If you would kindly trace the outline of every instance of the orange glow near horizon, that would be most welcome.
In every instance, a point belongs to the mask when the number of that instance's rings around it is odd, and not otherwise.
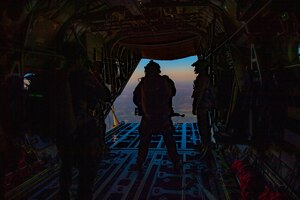
[[[176,86],[176,82],[184,82],[189,83],[189,81],[192,85],[193,80],[197,77],[195,76],[193,67],[190,65],[198,59],[195,56],[182,59],[170,61],[154,61],[160,64],[161,68],[161,74],[169,76],[175,83]],[[144,77],[144,68],[150,60],[146,59],[142,59],[140,63],[138,65],[135,71],[129,81],[128,84],[138,84],[138,80],[143,77]]]

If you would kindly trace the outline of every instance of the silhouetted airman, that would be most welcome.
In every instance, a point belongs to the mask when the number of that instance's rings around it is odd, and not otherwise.
[[[105,127],[104,120],[99,119],[99,114],[95,116],[95,106],[98,101],[109,102],[111,97],[110,92],[105,86],[103,82],[97,80],[92,71],[89,70],[84,63],[79,63],[80,66],[75,70],[70,73],[70,83],[72,98],[73,108],[77,126],[76,130],[68,136],[66,136],[58,141],[58,146],[62,162],[61,165],[60,188],[60,195],[62,199],[70,199],[69,191],[72,179],[72,167],[76,164],[78,165],[79,175],[78,199],[92,199],[94,179],[97,172],[97,165],[103,142],[103,127]]]
[[[180,160],[179,156],[177,152],[176,143],[173,134],[175,131],[171,118],[173,112],[172,105],[172,98],[176,93],[176,89],[173,81],[167,76],[160,76],[160,68],[159,64],[151,60],[145,67],[145,77],[143,77],[135,89],[133,98],[134,104],[138,107],[139,113],[142,117],[141,122],[139,129],[140,137],[140,142],[137,163],[138,168],[141,170],[143,164],[146,159],[148,152],[149,144],[150,144],[152,135],[156,133],[160,133],[164,136],[164,141],[167,147],[168,153],[174,165],[176,171],[180,170]]]
[[[197,115],[197,119],[198,123],[199,133],[201,137],[201,144],[200,148],[201,150],[207,148],[211,143],[211,136],[209,124],[208,111],[212,106],[211,91],[209,90],[211,86],[210,79],[208,75],[208,65],[207,61],[201,59],[196,61],[196,62],[191,65],[195,67],[194,71],[196,75],[197,74],[198,74],[195,81],[194,82],[194,88],[192,96],[193,100],[193,105],[192,114]]]

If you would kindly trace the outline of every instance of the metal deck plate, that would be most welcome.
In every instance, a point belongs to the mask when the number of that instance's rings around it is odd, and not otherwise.
[[[183,161],[183,174],[178,174],[174,173],[173,166],[169,158],[161,135],[154,135],[152,141],[147,159],[142,173],[136,171],[135,166],[139,142],[138,131],[138,123],[123,124],[107,133],[107,142],[110,147],[110,153],[103,159],[99,161],[99,169],[95,183],[94,199],[111,200],[117,199],[122,200],[147,199],[155,200],[180,199],[225,199],[217,175],[217,168],[214,159],[209,156],[204,159],[198,160],[202,156],[194,149],[194,145],[199,141],[198,126],[194,123],[184,123],[175,125],[176,131],[175,137],[179,153]],[[58,190],[58,165],[52,169],[47,169],[47,173],[32,178],[36,182],[30,187],[26,188],[26,183],[22,188],[15,188],[15,192],[11,193],[10,198],[47,199],[56,199]],[[72,196],[76,197],[77,178],[78,172],[74,169],[73,178],[73,184],[71,190]]]

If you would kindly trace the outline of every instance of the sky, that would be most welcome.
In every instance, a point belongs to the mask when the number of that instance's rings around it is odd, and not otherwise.
[[[164,61],[166,60],[153,60],[156,62],[161,66],[161,74],[164,75],[168,75],[175,83],[176,85],[176,82],[190,82],[195,79],[194,68],[190,65],[193,63],[197,60],[197,56],[192,56],[181,59],[173,60]],[[138,65],[135,71],[130,79],[128,83],[131,84],[136,84],[138,83],[138,79],[144,76],[144,68],[148,63],[151,60],[147,59],[142,59]]]

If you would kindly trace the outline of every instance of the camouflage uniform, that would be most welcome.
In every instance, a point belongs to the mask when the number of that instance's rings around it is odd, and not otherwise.
[[[75,131],[68,136],[61,137],[58,143],[59,150],[62,162],[61,165],[60,188],[60,194],[63,199],[69,199],[69,191],[72,179],[72,167],[76,162],[78,165],[79,175],[78,198],[81,199],[92,199],[94,179],[97,172],[97,164],[101,150],[100,148],[102,143],[104,132],[103,127],[105,127],[104,121],[96,118],[93,111],[98,100],[109,102],[110,100],[110,91],[105,87],[103,83],[100,84],[95,82],[94,77],[86,70],[78,70],[71,73],[70,78],[70,82],[72,97],[73,108],[77,123],[77,127]]]
[[[203,145],[209,145],[210,143],[210,137],[211,137],[209,124],[208,113],[209,107],[204,97],[205,95],[206,90],[208,86],[209,78],[208,76],[202,75],[199,74],[194,82],[194,89],[192,97],[194,98],[193,101],[193,114],[197,114],[197,119],[199,131],[200,137],[201,135],[201,140]]]
[[[193,111],[192,111],[194,115],[197,115],[197,119],[198,123],[199,133],[201,137],[202,145],[207,146],[211,144],[211,137],[210,128],[209,124],[208,111],[211,107],[211,103],[212,104],[209,92],[210,83],[210,79],[208,75],[207,74],[207,64],[204,60],[202,63],[199,59],[198,61],[191,65],[196,67],[195,68],[195,74],[198,74],[195,81],[194,82],[194,88],[192,96],[193,100]]]

